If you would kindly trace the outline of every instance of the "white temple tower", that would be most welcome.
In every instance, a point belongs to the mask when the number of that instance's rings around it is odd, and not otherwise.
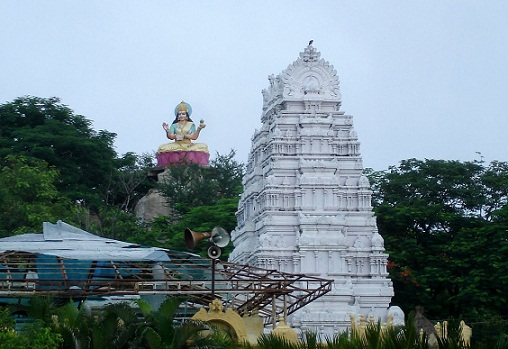
[[[358,138],[353,126],[353,118],[340,110],[341,102],[338,76],[332,65],[325,61],[310,43],[298,59],[279,75],[268,77],[270,85],[263,93],[262,129],[255,131],[243,181],[244,188],[237,213],[237,227],[232,233],[232,240],[235,247],[229,261],[293,273],[313,275],[334,280],[334,286],[331,292],[306,306],[287,320],[294,328],[315,330],[322,335],[331,336],[349,327],[351,315],[385,321],[388,307],[394,291],[386,269],[387,258],[371,205],[371,192],[368,179],[362,175],[363,167]]]

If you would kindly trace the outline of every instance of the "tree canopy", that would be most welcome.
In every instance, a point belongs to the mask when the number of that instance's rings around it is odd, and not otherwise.
[[[8,236],[14,234],[41,230],[42,222],[68,218],[71,206],[67,199],[59,193],[56,187],[59,177],[58,171],[53,168],[49,168],[45,162],[41,160],[19,156],[10,155],[4,158],[5,165],[0,168],[0,237]]]
[[[19,155],[43,160],[51,167],[57,168],[60,174],[60,179],[56,185],[59,191],[73,201],[83,201],[90,205],[98,205],[107,193],[109,182],[116,168],[117,155],[113,147],[115,134],[104,130],[98,131],[93,130],[91,121],[80,115],[76,115],[70,108],[60,103],[58,98],[42,98],[26,96],[0,106],[0,164],[5,164],[5,155]]]
[[[92,128],[92,122],[83,116],[77,115],[57,98],[44,98],[25,96],[0,106],[0,232],[2,236],[31,231],[40,231],[43,222],[63,220],[100,235],[116,238],[126,238],[140,228],[131,212],[135,204],[154,184],[146,175],[148,168],[153,166],[153,156],[130,153],[118,157],[113,145],[116,134],[104,130],[96,131]]]
[[[385,239],[385,246],[390,257],[388,266],[396,293],[391,303],[401,306],[407,313],[417,305],[423,305],[430,316],[435,318],[458,317],[475,317],[479,315],[508,317],[508,305],[506,297],[508,290],[508,243],[507,239],[508,221],[508,163],[494,162],[488,165],[481,162],[469,162],[408,159],[384,172],[371,172],[370,177],[374,191],[374,204],[380,233]]]
[[[232,231],[236,226],[236,218],[235,213],[238,207],[238,202],[242,189],[242,180],[245,166],[234,159],[235,154],[233,150],[227,155],[216,154],[215,159],[211,161],[209,166],[203,166],[185,163],[168,167],[166,179],[160,183],[158,187],[163,196],[165,196],[173,212],[172,217],[161,217],[152,224],[149,231],[130,238],[131,241],[141,243],[161,244],[165,247],[180,250],[186,250],[183,234],[186,228],[200,232],[209,232],[216,226],[222,227],[227,231]],[[194,252],[206,256],[208,246],[203,243],[198,246]],[[224,247],[222,258],[226,259],[233,246]]]
[[[238,198],[242,190],[242,180],[245,166],[234,159],[235,153],[233,150],[227,155],[217,154],[215,159],[211,161],[209,166],[204,166],[193,164],[183,163],[171,166],[166,169],[167,175],[165,179],[159,185],[159,190],[167,199],[172,208],[184,213],[191,207],[200,206],[208,206],[216,204],[220,199],[227,198]]]

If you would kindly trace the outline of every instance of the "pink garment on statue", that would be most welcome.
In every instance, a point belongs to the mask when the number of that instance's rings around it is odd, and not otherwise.
[[[209,161],[209,153],[196,151],[173,151],[171,152],[164,152],[156,154],[157,158],[158,166],[166,166],[184,162],[197,164],[204,165],[208,165]]]

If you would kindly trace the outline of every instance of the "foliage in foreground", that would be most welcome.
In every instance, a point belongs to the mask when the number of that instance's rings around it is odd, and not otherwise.
[[[146,302],[139,299],[135,304],[126,302],[107,305],[100,311],[92,311],[84,307],[78,308],[73,301],[58,307],[54,299],[43,297],[34,297],[28,306],[12,309],[18,311],[23,309],[35,322],[19,333],[14,332],[14,322],[6,310],[0,310],[0,349],[36,348],[47,349],[65,348],[74,349],[125,349],[129,348],[170,349],[186,348],[203,349],[207,348],[224,349],[234,348],[255,349],[426,349],[430,346],[425,336],[421,336],[416,329],[413,312],[408,318],[404,326],[385,329],[379,324],[369,324],[363,332],[358,329],[341,333],[331,338],[320,338],[315,332],[309,331],[304,333],[302,342],[293,343],[273,333],[262,335],[256,344],[238,343],[226,332],[211,324],[193,321],[176,321],[183,298],[168,298],[156,309]],[[502,334],[481,342],[473,337],[469,347],[459,339],[457,328],[449,330],[449,340],[439,340],[435,348],[444,349],[508,349],[508,337]]]
[[[61,348],[68,349],[113,349],[146,348],[150,349],[209,348],[226,349],[232,347],[233,341],[219,330],[205,323],[189,320],[177,321],[178,310],[184,299],[167,297],[156,310],[145,301],[139,300],[135,304],[126,302],[110,304],[99,310],[90,310],[86,306],[78,307],[72,300],[62,306],[58,306],[58,301],[47,297],[33,297],[28,306],[17,305],[12,307],[12,311],[23,311],[36,322],[25,331],[18,334],[13,331],[14,323],[5,316],[5,311],[0,313],[0,339],[9,340],[9,347],[0,340],[0,349],[18,349],[17,343],[34,343],[37,339],[41,344],[44,339],[53,346],[32,345],[26,347],[45,349]]]
[[[242,345],[244,349],[430,349],[429,342],[425,336],[421,336],[417,331],[414,322],[414,316],[412,313],[404,326],[385,329],[379,324],[369,324],[363,333],[358,331],[344,332],[333,337],[324,339],[318,337],[315,332],[308,332],[304,333],[304,339],[296,343],[292,343],[277,335],[271,334],[260,337],[256,345],[246,344]],[[452,332],[449,340],[439,340],[434,348],[439,349],[503,349],[508,348],[508,337],[502,335],[497,339],[485,342],[478,342],[472,341],[469,346],[457,337],[458,330]]]
[[[23,330],[19,333],[15,331],[15,324],[14,320],[7,309],[0,308],[0,349],[24,349],[28,348],[47,349],[58,349],[63,342],[62,337],[57,333],[55,333],[50,327],[45,326],[43,322],[38,322],[25,326]]]

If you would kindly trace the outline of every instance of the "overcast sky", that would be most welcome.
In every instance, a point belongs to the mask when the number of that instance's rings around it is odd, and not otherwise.
[[[323,58],[334,66],[340,78],[343,111],[352,116],[359,138],[365,167],[383,170],[407,158],[458,160],[480,160],[479,152],[488,161],[508,161],[508,1],[298,1],[168,1],[92,1],[36,1],[0,0],[0,104],[21,96],[58,97],[73,110],[93,121],[93,129],[117,133],[116,152],[154,153],[159,145],[167,141],[161,125],[163,121],[172,122],[174,108],[182,99],[192,104],[194,120],[205,119],[207,126],[198,140],[208,144],[212,156],[236,150],[238,162],[246,162],[254,130],[261,127],[262,96],[261,90],[268,87],[268,75],[280,73],[296,60],[311,39]]]

